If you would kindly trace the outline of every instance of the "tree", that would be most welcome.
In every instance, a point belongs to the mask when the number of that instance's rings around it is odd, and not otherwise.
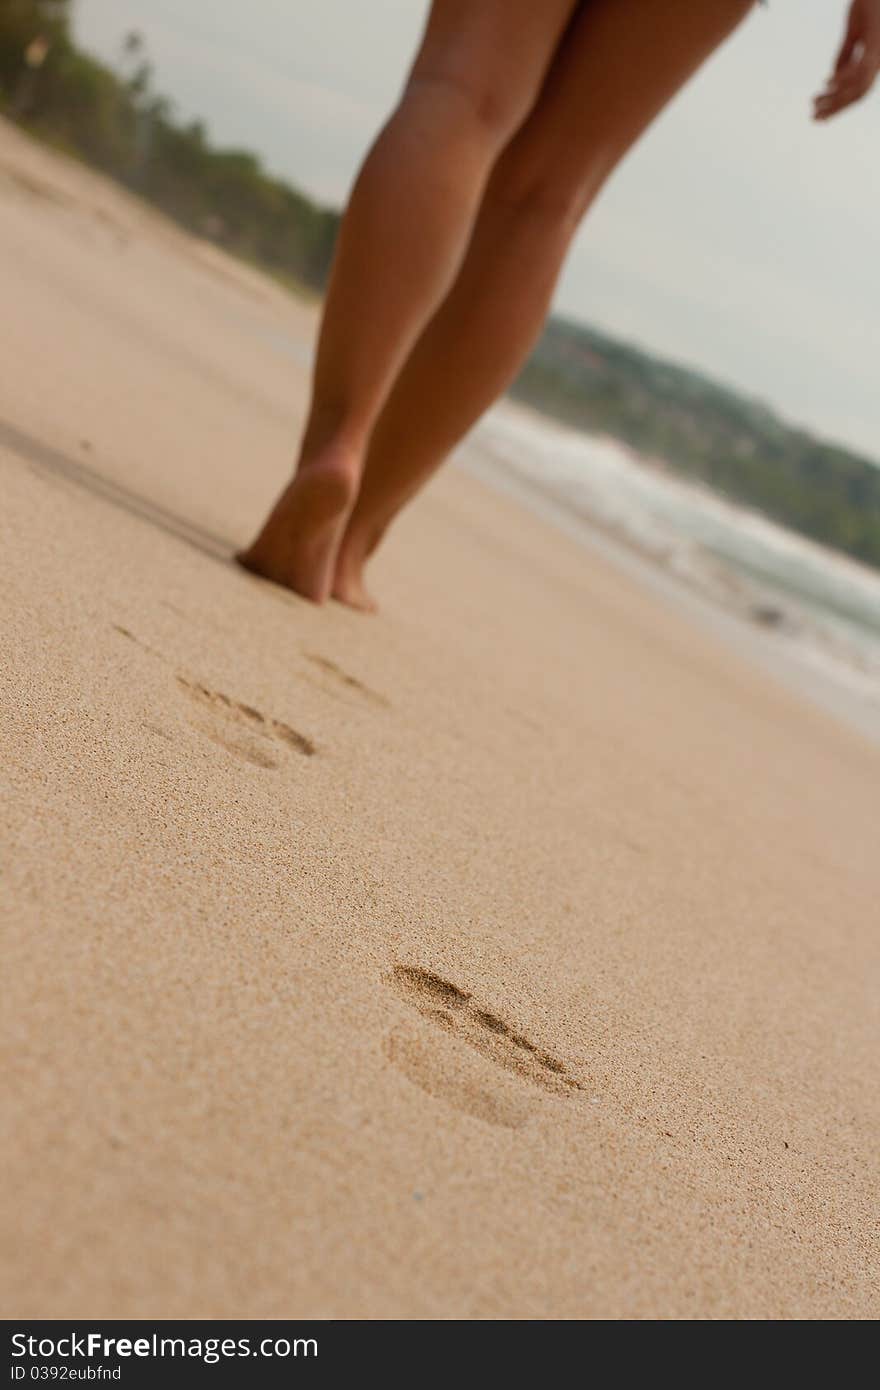
[[[70,0],[4,0],[0,12],[0,103],[10,108],[12,114],[22,115],[33,106],[39,88],[42,84],[42,72],[52,63],[54,56],[69,40],[68,21]]]

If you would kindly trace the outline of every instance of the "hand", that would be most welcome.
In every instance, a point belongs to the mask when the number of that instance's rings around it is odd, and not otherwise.
[[[826,120],[864,97],[871,88],[880,68],[880,0],[852,0],[849,13],[846,33],[832,73],[822,91],[814,99],[813,116],[816,121]]]

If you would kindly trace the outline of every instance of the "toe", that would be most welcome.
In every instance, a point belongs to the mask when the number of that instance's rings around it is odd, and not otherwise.
[[[333,597],[338,601],[358,611],[366,613],[375,613],[378,608],[377,603],[360,582],[346,582],[337,580],[333,588]]]

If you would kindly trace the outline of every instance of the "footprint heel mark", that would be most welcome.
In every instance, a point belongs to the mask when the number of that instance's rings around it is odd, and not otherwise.
[[[330,677],[335,684],[356,693],[375,704],[386,708],[390,707],[390,702],[386,697],[347,672],[334,661],[317,653],[305,653],[307,659],[320,670]]]
[[[517,1031],[500,1017],[476,1002],[471,994],[434,973],[415,966],[396,965],[387,980],[400,998],[413,1007],[425,1018],[451,1033],[500,1067],[554,1094],[566,1095],[581,1088],[581,1083],[570,1074],[562,1061]]]
[[[215,722],[208,724],[200,722],[197,727],[213,741],[251,764],[269,770],[275,770],[280,764],[274,755],[278,742],[304,756],[312,756],[318,751],[313,741],[281,721],[266,716],[260,710],[178,673],[176,679],[179,687],[194,703],[213,714]]]
[[[411,1082],[433,1098],[445,1103],[471,1117],[500,1128],[519,1129],[528,1122],[535,1105],[523,1100],[522,1095],[508,1093],[509,1081],[500,1085],[490,1077],[481,1074],[481,1065],[459,1041],[453,1044],[463,1055],[453,1057],[455,1065],[451,1066],[449,1056],[440,1057],[434,1048],[412,1028],[402,1025],[392,1030],[384,1041],[383,1048],[386,1058]]]

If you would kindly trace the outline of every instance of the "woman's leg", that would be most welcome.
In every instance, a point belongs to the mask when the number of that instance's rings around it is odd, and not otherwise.
[[[399,509],[414,495],[478,418],[515,377],[541,329],[563,259],[577,225],[607,177],[651,121],[753,5],[746,0],[587,0],[573,21],[559,49],[534,110],[499,157],[488,183],[470,246],[454,286],[409,356],[374,428],[361,487],[338,554],[333,593],[354,606],[372,608],[361,578],[364,562]]]
[[[360,172],[340,231],[318,345],[312,400],[296,474],[250,549],[238,558],[248,567],[319,602],[329,594],[338,539],[357,489],[370,430],[408,351],[451,284],[463,256],[488,174],[499,152],[534,104],[561,34],[577,4],[571,0],[434,0],[422,42],[399,104],[375,144]]]

